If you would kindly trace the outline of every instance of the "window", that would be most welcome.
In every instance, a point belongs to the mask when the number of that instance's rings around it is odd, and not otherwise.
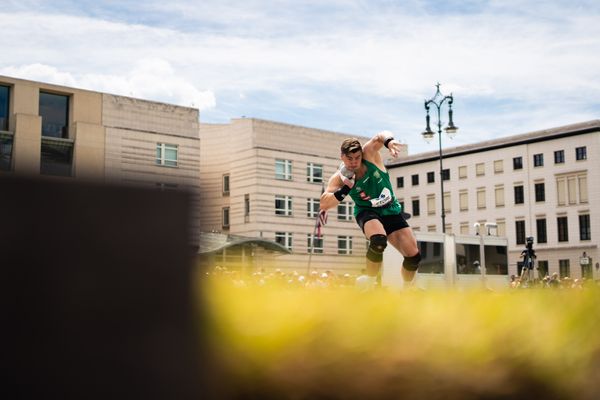
[[[575,149],[576,153],[576,160],[586,160],[587,158],[587,151],[586,146],[582,146],[584,147],[578,147]]]
[[[495,203],[496,207],[504,207],[505,203],[504,188],[502,185],[495,187]]]
[[[435,202],[435,196],[434,194],[430,194],[428,195],[427,196],[427,205],[428,215],[434,215],[436,211]]]
[[[436,225],[428,225],[427,228],[427,232],[436,232],[437,228],[436,229]]]
[[[405,204],[404,199],[398,199],[398,203],[399,203],[401,207],[401,211],[404,211],[405,209]]]
[[[558,240],[560,242],[564,242],[568,241],[568,218],[566,217],[559,217],[557,218]]]
[[[485,174],[485,163],[477,163],[476,166],[476,175],[479,176],[484,176]]]
[[[459,193],[459,201],[460,211],[468,211],[468,191],[466,190],[461,190]]]
[[[579,222],[580,240],[591,240],[591,236],[590,215],[588,214],[581,214],[583,215],[579,215]]]
[[[176,167],[178,163],[178,147],[177,145],[162,143],[157,143],[156,152],[156,164],[163,166],[169,166]]]
[[[307,180],[308,182],[317,183],[322,183],[323,181],[323,166],[320,164],[308,163],[307,166]]]
[[[9,113],[10,88],[6,86],[0,85],[0,131],[8,131],[9,127],[8,119]]]
[[[292,200],[290,196],[276,195],[275,198],[275,215],[292,216]]]
[[[228,174],[226,174],[222,176],[222,194],[226,196],[228,196],[230,192],[230,175]]]
[[[417,174],[415,174],[411,176],[412,186],[416,186],[419,185],[419,175]]]
[[[311,234],[307,234],[307,251],[310,255],[311,250],[313,254],[322,254],[323,252],[323,237],[320,238],[315,235],[314,236]]]
[[[228,229],[230,225],[230,218],[229,220],[230,213],[230,209],[229,207],[225,207],[223,208],[222,209],[222,225],[223,229]]]
[[[292,233],[290,232],[275,232],[275,242],[285,247],[289,250],[292,250]]]
[[[521,220],[515,222],[516,243],[518,245],[525,244],[525,221]]]
[[[442,180],[450,180],[450,169],[443,169],[442,172]]]
[[[570,260],[566,259],[563,259],[559,260],[559,274],[560,278],[569,277],[570,277]]]
[[[275,159],[275,178],[283,180],[292,180],[292,160]]]
[[[501,237],[505,237],[506,235],[506,223],[504,219],[499,219],[501,220],[496,220],[497,228],[497,235]]]
[[[72,176],[73,145],[73,141],[69,139],[65,139],[49,137],[42,137],[41,144],[40,173],[44,175],[63,176],[68,177]]]
[[[435,182],[435,176],[434,172],[427,172],[427,181],[428,183],[432,183]]]
[[[541,260],[537,262],[538,266],[538,274],[540,278],[542,278],[549,275],[548,262],[547,260]]]
[[[477,188],[477,208],[480,209],[485,209],[486,207],[486,192],[485,188]]]
[[[396,181],[397,183],[397,188],[403,188],[404,186],[404,177],[397,177]]]
[[[156,185],[157,189],[162,192],[163,191],[172,191],[177,190],[178,186],[177,184],[160,182],[157,182]]]
[[[348,221],[352,220],[353,210],[353,204],[350,202],[344,202],[339,204],[338,203],[337,212],[337,219],[339,220],[343,220]]]
[[[308,199],[307,200],[307,217],[312,218],[316,218],[319,212],[320,204],[320,200],[317,198],[310,198]]]
[[[533,159],[534,163],[534,167],[539,167],[543,166],[544,163],[543,158],[543,153],[539,153],[541,154],[534,154]]]
[[[450,192],[445,192],[444,195],[444,211],[446,214],[451,213],[451,196]]]
[[[39,99],[39,113],[42,119],[42,136],[60,138],[68,138],[68,126],[69,96],[43,92],[40,92]]]
[[[352,253],[352,237],[348,236],[338,236],[338,254],[351,255]]]
[[[524,189],[522,185],[519,185],[514,187],[514,203],[517,204],[523,204],[524,202]]]
[[[516,170],[521,169],[523,168],[522,157],[514,157],[513,160],[513,169]]]
[[[541,219],[536,219],[536,224],[537,242],[540,243],[547,243],[547,228],[546,219],[544,218],[539,218]]]
[[[494,173],[497,174],[502,173],[503,171],[503,160],[495,160],[494,163]]]
[[[558,176],[556,178],[557,194],[557,201],[558,205],[577,204],[577,202],[582,203],[588,203],[587,173],[583,172],[583,173]]]
[[[420,200],[418,199],[413,199],[412,202],[412,212],[413,216],[419,216],[420,214]]]
[[[10,171],[12,162],[12,153],[14,137],[13,134],[6,132],[0,132],[0,171]]]
[[[545,184],[543,183],[536,183],[535,186],[535,201],[538,202],[544,202],[545,200]]]
[[[559,151],[554,151],[554,160],[555,164],[565,163],[564,153],[564,150],[557,150]]]
[[[465,166],[459,166],[459,179],[463,179],[467,178],[467,167]]]
[[[250,198],[249,194],[245,194],[244,199],[244,216],[245,222],[249,222],[250,210]]]
[[[460,234],[463,235],[468,235],[469,233],[469,223],[467,222],[461,222],[460,225]]]

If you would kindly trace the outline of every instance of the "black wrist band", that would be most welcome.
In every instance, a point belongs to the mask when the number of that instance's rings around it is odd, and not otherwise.
[[[344,186],[334,192],[334,195],[338,201],[342,202],[347,195],[348,195],[351,190],[351,189],[349,186],[345,185]]]
[[[391,143],[391,141],[395,139],[392,137],[390,137],[386,139],[385,138],[384,145],[387,149],[390,141]]]

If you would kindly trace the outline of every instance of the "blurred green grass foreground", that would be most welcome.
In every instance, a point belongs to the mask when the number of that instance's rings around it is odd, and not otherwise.
[[[362,293],[350,288],[316,290],[276,287],[237,287],[225,281],[209,280],[202,283],[203,300],[208,304],[210,345],[217,363],[220,382],[225,382],[227,398],[286,399],[505,399],[528,398],[553,399],[596,399],[600,393],[600,292],[596,286],[579,291],[528,290],[500,292],[466,291],[441,291],[389,292],[384,290]]]

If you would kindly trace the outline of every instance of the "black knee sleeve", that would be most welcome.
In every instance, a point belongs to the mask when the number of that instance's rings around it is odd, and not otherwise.
[[[421,256],[420,252],[415,255],[410,257],[404,257],[403,266],[406,270],[411,271],[415,271],[419,268],[419,264],[421,260]]]
[[[387,245],[387,236],[380,234],[375,234],[370,237],[370,242],[369,247],[367,253],[367,259],[373,262],[381,262],[383,258],[383,253]]]

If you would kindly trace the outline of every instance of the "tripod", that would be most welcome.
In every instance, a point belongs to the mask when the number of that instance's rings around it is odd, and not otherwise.
[[[528,237],[527,242],[526,248],[521,254],[523,261],[523,265],[520,277],[520,287],[529,287],[533,285],[534,281],[534,272],[533,272],[536,255],[532,247],[533,243],[533,237]]]

